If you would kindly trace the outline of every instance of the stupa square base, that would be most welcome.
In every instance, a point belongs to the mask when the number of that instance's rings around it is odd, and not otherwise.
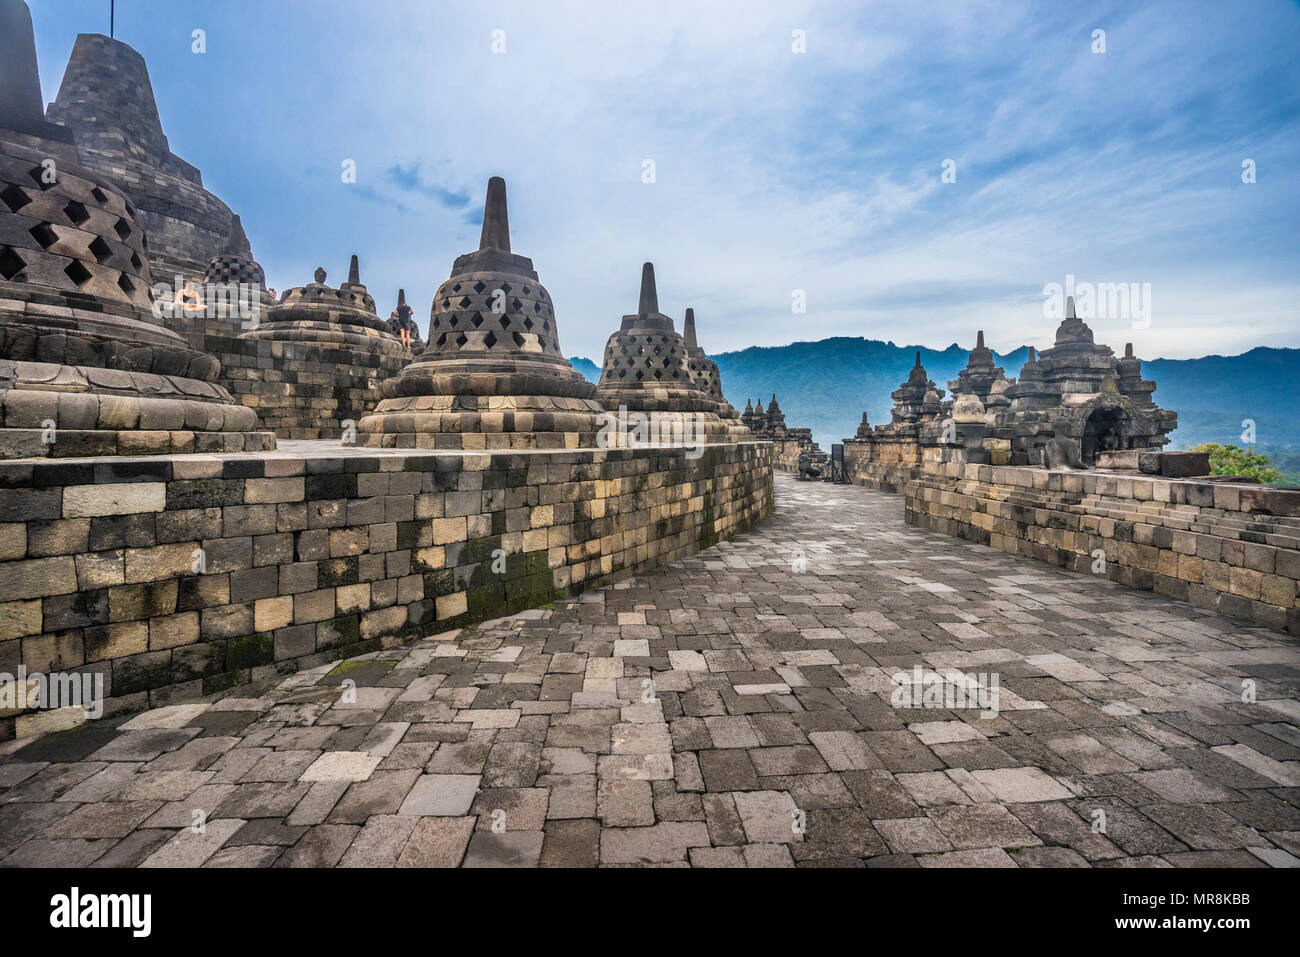
[[[59,429],[55,434],[55,441],[51,441],[47,429],[0,429],[0,459],[50,458],[73,459],[92,456],[121,456],[170,455],[209,452],[252,452],[274,450],[278,443],[273,432],[229,432]]]
[[[43,362],[15,362],[0,359],[0,458],[175,454],[203,451],[257,451],[275,448],[275,433],[261,429],[255,411],[235,402],[225,388],[214,382],[174,375]]]
[[[383,400],[374,413],[360,420],[355,444],[366,447],[385,448],[491,450],[520,449],[595,449],[604,414],[599,405],[589,398],[543,395],[425,395],[396,397]]]

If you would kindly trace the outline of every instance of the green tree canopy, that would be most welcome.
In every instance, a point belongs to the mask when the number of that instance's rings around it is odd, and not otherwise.
[[[1210,453],[1211,474],[1245,476],[1252,477],[1263,483],[1274,483],[1281,480],[1281,473],[1271,465],[1268,459],[1264,454],[1243,449],[1231,444],[1204,443],[1191,447],[1190,451]]]

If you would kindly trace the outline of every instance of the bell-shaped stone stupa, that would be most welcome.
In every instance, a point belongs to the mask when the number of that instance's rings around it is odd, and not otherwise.
[[[377,315],[375,301],[360,281],[358,256],[352,255],[348,280],[335,289],[325,284],[326,272],[323,268],[316,269],[313,282],[287,290],[254,328],[244,333],[244,338],[323,344],[339,344],[384,355],[403,356],[401,344],[389,330],[388,323]]]
[[[602,405],[622,416],[624,411],[656,415],[666,426],[670,422],[688,426],[697,434],[702,429],[710,439],[724,438],[728,431],[719,416],[719,404],[700,388],[691,373],[687,342],[676,332],[672,318],[659,311],[654,265],[646,261],[643,265],[637,313],[623,316],[620,328],[609,337],[604,353],[602,371],[597,393]]]
[[[259,429],[255,411],[237,403],[216,381],[221,365],[215,358],[192,348],[154,312],[147,240],[136,207],[108,181],[82,164],[70,130],[44,122],[30,13],[22,0],[0,0],[0,55],[4,84],[0,89],[0,457],[163,453],[274,448],[274,435]]]
[[[383,384],[383,399],[373,413],[360,421],[358,444],[379,447],[481,449],[593,447],[604,412],[594,398],[595,388],[571,367],[560,348],[553,305],[529,258],[511,252],[505,181],[495,176],[489,181],[479,250],[457,257],[448,280],[435,293],[426,350],[399,375]]]
[[[983,331],[978,331],[976,345],[969,355],[967,366],[958,373],[957,379],[949,382],[949,389],[954,397],[964,394],[972,394],[978,397],[982,402],[988,398],[993,386],[1004,374],[1004,369],[995,366],[992,353],[985,345]]]
[[[219,252],[210,259],[201,283],[192,283],[173,292],[169,318],[172,326],[197,349],[205,349],[217,354],[224,353],[225,342],[209,341],[210,337],[235,337],[263,321],[274,302],[266,286],[264,269],[253,257],[240,217],[236,214],[232,219],[230,232]]]
[[[287,290],[280,301],[265,311],[260,320],[236,339],[225,362],[232,390],[261,413],[262,420],[284,439],[352,439],[358,422],[375,407],[381,383],[399,374],[411,355],[376,312],[374,299],[360,280],[358,258],[352,256],[348,280],[335,288],[326,284],[326,270],[317,268],[313,282]]]
[[[171,152],[155,100],[147,65],[141,55],[123,41],[98,34],[78,34],[56,97],[46,113],[49,120],[72,131],[84,165],[117,186],[138,206],[138,220],[151,238],[147,256],[155,282],[177,287],[176,276],[195,283],[202,279],[209,260],[222,251],[232,231],[232,211],[222,200],[204,188],[200,170]],[[237,104],[215,98],[209,114],[215,121],[239,109]],[[251,256],[246,240],[241,252]]]

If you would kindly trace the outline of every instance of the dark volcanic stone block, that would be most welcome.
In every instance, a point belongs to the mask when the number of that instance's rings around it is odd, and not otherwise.
[[[118,696],[165,686],[171,682],[171,651],[158,651],[133,655],[113,662],[112,682],[114,695]]]
[[[271,634],[254,634],[230,639],[227,643],[227,668],[233,670],[268,664],[274,659],[274,642]]]
[[[1174,478],[1204,476],[1210,474],[1209,454],[1198,452],[1162,452],[1160,456],[1160,472],[1162,476]]]

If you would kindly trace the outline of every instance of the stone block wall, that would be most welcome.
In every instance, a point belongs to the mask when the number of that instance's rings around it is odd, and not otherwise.
[[[746,529],[773,510],[770,445],[751,443],[708,447],[697,460],[676,449],[496,453],[384,452],[324,448],[318,453],[238,454],[0,463],[0,673],[102,673],[110,711],[140,708],[214,692],[300,665],[311,666],[550,602],[561,595],[686,556]],[[55,727],[60,712],[0,712],[0,740]]]
[[[845,440],[845,469],[851,483],[882,491],[901,494],[906,483],[920,476],[922,461],[922,449],[915,436],[890,436],[878,435],[869,441]]]
[[[793,473],[798,471],[798,457],[808,446],[795,439],[775,439],[771,443],[773,451],[773,458],[774,468],[779,470]]]
[[[221,362],[220,380],[237,401],[257,411],[262,427],[274,431],[279,439],[339,439],[345,419],[357,423],[381,401],[380,382],[397,375],[410,360],[410,354],[394,355],[348,345],[252,339],[209,333],[204,338],[205,350]]]
[[[930,464],[917,479],[905,485],[905,518],[910,523],[1085,573],[1105,574],[1111,580],[1164,595],[1244,621],[1300,635],[1300,608],[1297,604],[1297,582],[1300,578],[1300,490],[1205,479],[1178,479],[1088,471],[1048,471],[1041,468]]]

